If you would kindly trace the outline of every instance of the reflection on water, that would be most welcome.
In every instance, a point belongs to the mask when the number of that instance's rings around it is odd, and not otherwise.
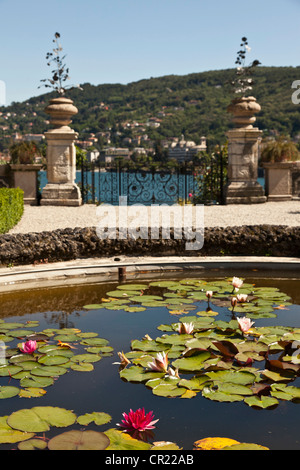
[[[160,324],[176,322],[178,317],[170,315],[166,308],[150,308],[143,312],[127,312],[102,309],[86,311],[83,306],[89,304],[99,303],[107,291],[114,290],[117,283],[102,284],[83,285],[5,293],[0,295],[0,317],[12,321],[39,320],[40,324],[38,331],[51,327],[55,328],[74,327],[88,332],[95,331],[101,338],[106,338],[114,349],[114,356],[105,358],[95,365],[95,371],[88,373],[72,372],[59,378],[54,385],[48,388],[46,395],[41,398],[27,399],[17,397],[0,401],[0,417],[19,409],[50,405],[74,410],[78,415],[96,411],[105,411],[113,417],[110,428],[120,421],[123,412],[143,407],[148,411],[153,410],[155,416],[159,421],[155,430],[155,440],[167,440],[175,442],[185,449],[192,449],[194,441],[207,437],[228,437],[243,442],[251,442],[263,445],[272,449],[300,449],[300,437],[298,421],[300,405],[282,401],[275,410],[255,410],[242,403],[223,403],[210,401],[198,395],[192,399],[174,399],[155,396],[144,385],[125,382],[120,379],[117,366],[112,363],[118,361],[117,351],[129,351],[131,339],[141,339],[146,333],[155,338],[162,334],[156,329]],[[277,311],[277,318],[259,319],[257,325],[277,324],[300,327],[300,280],[294,278],[278,280],[270,278],[261,278],[258,272],[249,273],[229,273],[229,275],[243,275],[247,283],[263,286],[277,287],[291,297],[293,303],[288,310]],[[219,278],[218,271],[212,271],[204,277]],[[189,276],[184,273],[184,278],[205,278],[193,272]],[[164,277],[170,279],[179,279],[174,273]]]

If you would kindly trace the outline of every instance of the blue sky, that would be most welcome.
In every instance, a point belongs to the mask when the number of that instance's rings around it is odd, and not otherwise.
[[[104,83],[127,83],[147,78],[172,74],[179,75],[210,70],[233,68],[241,37],[247,36],[251,49],[246,62],[258,59],[265,66],[300,66],[300,0],[253,0],[249,3],[238,0],[25,0],[0,0],[1,35],[1,56],[0,78],[6,87],[6,104],[16,101],[23,101],[49,90],[39,89],[40,79],[49,78],[51,69],[46,64],[45,54],[52,48],[52,37],[57,30],[61,35],[61,43],[71,75],[70,83],[75,84],[88,82],[96,85]]]

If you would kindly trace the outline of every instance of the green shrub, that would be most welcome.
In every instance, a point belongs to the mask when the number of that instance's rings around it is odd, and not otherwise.
[[[19,222],[23,214],[24,209],[23,192],[20,188],[0,188],[0,233],[6,233]]]

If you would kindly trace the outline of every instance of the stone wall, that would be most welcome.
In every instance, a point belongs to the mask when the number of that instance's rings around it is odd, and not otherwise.
[[[300,257],[300,227],[261,225],[263,226],[250,226],[219,228],[205,228],[204,246],[201,250],[189,251],[185,249],[186,239],[165,239],[150,240],[134,239],[120,240],[100,240],[96,233],[96,228],[83,228],[56,230],[52,232],[48,232],[21,234],[10,234],[0,235],[0,266],[33,264],[35,262],[53,262],[98,257],[111,257],[120,255],[135,256],[219,256],[225,255],[270,256]]]

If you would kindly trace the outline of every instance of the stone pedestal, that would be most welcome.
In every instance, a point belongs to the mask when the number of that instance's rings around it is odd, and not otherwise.
[[[33,205],[38,205],[38,173],[41,169],[43,165],[35,164],[11,164],[10,167],[13,177],[13,187],[16,188],[18,187],[23,190],[24,194],[24,204]]]
[[[284,201],[292,199],[292,170],[294,166],[294,162],[279,162],[275,163],[264,163],[263,167],[265,171],[265,176],[266,194],[269,201]]]
[[[261,109],[254,97],[244,98],[235,99],[227,109],[233,114],[233,121],[235,124],[235,129],[228,131],[228,181],[225,200],[226,204],[245,204],[262,203],[266,202],[266,197],[264,193],[264,188],[257,182],[258,174],[258,167],[259,145],[261,138],[262,131],[252,126],[255,121],[254,113]]]
[[[80,206],[82,203],[81,193],[78,186],[75,182],[76,174],[76,151],[74,143],[78,139],[78,134],[67,125],[71,123],[70,117],[78,112],[72,101],[64,97],[51,100],[49,105],[45,110],[51,117],[52,129],[45,133],[47,141],[47,176],[48,182],[42,193],[41,205],[49,205]]]

